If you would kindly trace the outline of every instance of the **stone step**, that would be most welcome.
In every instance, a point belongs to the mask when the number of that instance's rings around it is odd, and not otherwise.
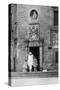
[[[36,77],[44,78],[47,77],[58,77],[58,72],[56,71],[44,72],[38,71],[40,72],[25,72],[27,73],[19,72],[11,72],[11,77],[30,77],[28,78],[33,77],[33,78]]]

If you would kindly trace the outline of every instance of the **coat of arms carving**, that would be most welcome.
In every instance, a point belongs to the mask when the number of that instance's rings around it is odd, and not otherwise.
[[[32,41],[39,40],[39,24],[37,23],[31,23],[33,24],[29,24],[29,40]]]

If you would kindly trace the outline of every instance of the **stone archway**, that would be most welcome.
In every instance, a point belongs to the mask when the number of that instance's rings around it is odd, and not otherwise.
[[[31,51],[33,55],[37,58],[38,68],[37,66],[39,72],[43,67],[43,60],[44,54],[43,53],[44,51],[43,40],[39,41],[41,42],[34,41],[36,42],[32,41],[33,42],[30,41],[27,48],[29,49],[27,49],[27,53],[28,55],[29,51]]]

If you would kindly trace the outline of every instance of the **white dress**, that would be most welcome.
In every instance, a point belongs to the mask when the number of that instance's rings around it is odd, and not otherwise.
[[[33,55],[28,55],[28,64],[30,71],[32,69],[33,61]]]

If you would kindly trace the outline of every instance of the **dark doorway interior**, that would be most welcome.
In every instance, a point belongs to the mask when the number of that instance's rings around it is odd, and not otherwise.
[[[38,72],[40,67],[39,60],[39,47],[30,47],[30,50],[35,57],[36,57],[38,65],[37,68]]]
[[[55,62],[58,63],[58,51],[56,51],[55,54],[55,60],[56,58]]]

